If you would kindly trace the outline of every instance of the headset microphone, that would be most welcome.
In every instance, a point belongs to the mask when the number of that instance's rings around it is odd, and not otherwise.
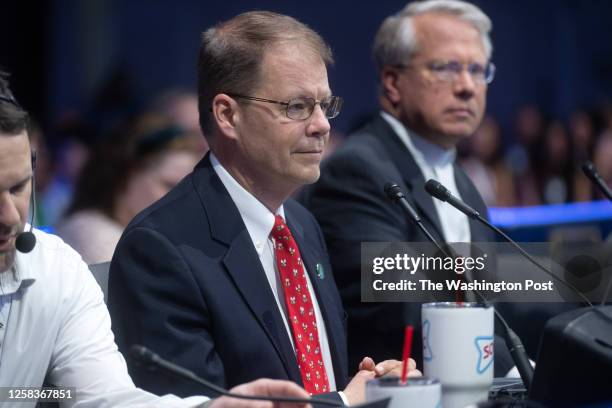
[[[15,242],[15,246],[18,251],[22,253],[29,253],[34,247],[36,243],[36,237],[32,231],[33,227],[36,209],[35,190],[36,192],[35,179],[36,157],[36,152],[33,150],[31,154],[32,172],[31,197],[30,198],[30,209],[31,213],[30,218],[30,226],[29,231],[24,231],[18,235]]]

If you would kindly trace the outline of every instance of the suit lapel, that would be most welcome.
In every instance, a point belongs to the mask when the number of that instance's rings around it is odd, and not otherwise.
[[[433,229],[431,232],[438,241],[444,241],[441,224],[431,196],[424,189],[425,181],[422,173],[411,153],[388,123],[379,115],[374,122],[375,129],[374,134],[380,135],[378,138],[385,148],[392,161],[399,171],[408,190],[408,199],[412,198],[413,204],[416,205],[418,213],[427,220],[430,225],[427,229]]]
[[[346,371],[347,363],[345,356],[346,352],[341,335],[344,331],[343,325],[340,319],[341,311],[337,310],[332,291],[333,287],[325,280],[325,276],[319,277],[317,266],[322,267],[324,262],[324,254],[318,253],[314,250],[315,246],[305,244],[308,240],[305,236],[303,227],[285,206],[285,211],[287,218],[288,225],[298,246],[311,283],[325,324],[335,377],[337,386],[341,386],[345,379],[349,377]],[[326,278],[331,280],[331,275]]]
[[[469,178],[461,168],[461,167],[454,163],[454,169],[455,181],[462,200],[473,208],[480,212],[481,216],[488,219],[487,212],[487,208],[475,187]],[[472,218],[468,218],[472,243],[473,242],[486,242],[494,239],[489,230],[484,227],[480,222]]]
[[[261,263],[246,229],[231,244],[223,261],[238,290],[239,290],[255,316],[264,329],[273,344],[287,371],[289,378],[301,385],[301,375],[297,364],[295,355],[276,302]]]
[[[237,208],[210,164],[207,155],[199,164],[194,175],[195,185],[208,217],[211,236],[229,247],[222,261],[235,285],[276,350],[287,372],[288,378],[301,385],[301,377],[294,353],[275,299],[254,246]]]

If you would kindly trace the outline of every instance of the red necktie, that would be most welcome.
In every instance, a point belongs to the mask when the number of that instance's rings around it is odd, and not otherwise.
[[[316,394],[329,391],[329,384],[322,356],[315,313],[307,282],[304,268],[299,250],[289,229],[281,216],[276,215],[275,222],[271,235],[275,242],[275,254],[276,262],[280,275],[285,297],[285,302],[296,351],[296,355],[305,390],[311,394]]]

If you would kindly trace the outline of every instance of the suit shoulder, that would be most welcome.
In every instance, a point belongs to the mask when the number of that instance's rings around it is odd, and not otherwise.
[[[135,230],[154,232],[165,239],[174,244],[188,240],[206,240],[209,235],[204,232],[209,230],[209,220],[202,203],[200,194],[207,194],[196,189],[193,174],[190,174],[162,198],[139,213],[126,227],[118,244],[117,248],[122,247],[125,243],[126,236]]]

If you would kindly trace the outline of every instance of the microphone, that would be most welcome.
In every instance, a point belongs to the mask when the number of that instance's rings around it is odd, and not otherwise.
[[[287,403],[314,404],[324,405],[336,407],[341,407],[345,406],[341,402],[320,398],[314,398],[306,399],[290,397],[271,397],[235,394],[206,380],[189,370],[164,359],[144,346],[140,345],[133,345],[130,351],[130,355],[150,369],[160,368],[167,373],[189,380],[203,386],[206,389],[216,394],[234,398],[249,400],[267,401]]]
[[[493,307],[495,316],[504,328],[505,337],[510,353],[524,384],[528,391],[533,379],[534,372],[523,344],[520,338],[512,329],[500,313]],[[451,257],[451,255],[444,249],[440,245],[422,223],[416,212],[405,199],[405,195],[397,184],[393,183],[386,183],[384,190],[388,197],[400,204],[426,235],[429,241],[433,243],[444,256]],[[442,194],[447,200],[460,201],[449,193],[450,192],[435,180],[429,180],[425,185],[431,185],[430,189],[435,190],[436,194]],[[491,306],[486,297],[475,288],[473,291],[487,307]],[[463,207],[470,210],[472,214],[480,214],[465,204]],[[465,278],[470,279],[466,273]],[[429,182],[435,182],[436,184]]]
[[[427,181],[425,188],[429,194],[436,198],[447,202],[460,211],[477,220],[502,237],[514,246],[516,250],[534,265],[551,277],[581,297],[589,306],[594,307],[587,297],[573,285],[556,276],[544,266],[537,261],[528,253],[505,233],[493,225],[476,211],[456,197],[453,196],[442,184],[435,180],[431,179]]]
[[[35,179],[36,157],[36,151],[32,149],[31,154],[32,177],[30,203],[30,230],[19,233],[15,242],[15,246],[18,251],[22,253],[29,253],[34,247],[36,243],[36,237],[32,231],[34,222],[34,218],[36,210],[35,187]]]
[[[406,211],[409,215],[411,219],[420,224],[422,221],[418,214],[405,198],[405,195],[401,189],[396,183],[389,182],[384,185],[384,190],[387,196],[392,200],[399,203]]]
[[[584,173],[599,189],[608,199],[608,200],[612,201],[612,193],[607,185],[598,172],[594,164],[590,161],[585,161],[582,166],[582,169]]]
[[[432,196],[444,202],[448,202],[448,203],[462,212],[471,218],[476,218],[480,217],[479,212],[475,210],[451,194],[450,191],[437,181],[433,179],[431,179],[426,182],[425,186],[425,190]]]
[[[30,225],[30,230],[22,232],[16,237],[15,246],[18,251],[22,253],[29,253],[34,247],[36,243],[36,238],[32,230],[32,225]]]
[[[446,253],[435,239],[423,224],[422,220],[416,211],[405,198],[405,194],[397,184],[392,182],[387,182],[384,187],[384,191],[389,199],[399,204],[417,225],[427,238],[431,242],[436,246],[439,251],[446,255]]]

